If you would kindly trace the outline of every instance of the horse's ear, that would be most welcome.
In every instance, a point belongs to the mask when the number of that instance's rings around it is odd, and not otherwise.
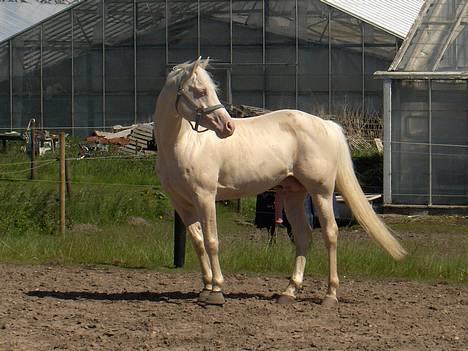
[[[201,65],[202,61],[201,55],[197,60],[193,62],[190,72],[190,76],[192,76],[197,68]]]

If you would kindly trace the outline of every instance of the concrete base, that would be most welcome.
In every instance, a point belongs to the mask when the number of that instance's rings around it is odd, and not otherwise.
[[[453,215],[468,216],[468,206],[453,206],[431,205],[433,206],[425,205],[405,205],[387,204],[383,204],[383,213],[386,214],[418,215]]]

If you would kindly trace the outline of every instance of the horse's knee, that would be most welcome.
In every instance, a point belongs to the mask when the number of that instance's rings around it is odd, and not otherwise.
[[[218,251],[219,245],[218,240],[209,238],[207,239],[205,239],[204,244],[207,251],[211,253],[217,253]]]
[[[337,245],[338,237],[338,228],[337,224],[334,222],[331,224],[326,226],[323,230],[323,235],[327,244],[327,246],[335,246]]]
[[[197,239],[199,238],[193,238],[192,236],[192,242],[195,249],[198,255],[200,256],[204,254],[205,254],[205,249],[204,245],[203,240]]]

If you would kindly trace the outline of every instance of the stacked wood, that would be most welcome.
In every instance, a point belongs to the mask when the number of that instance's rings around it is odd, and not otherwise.
[[[151,153],[156,151],[155,141],[153,132],[154,124],[152,123],[146,123],[142,124],[139,124],[133,127],[129,136],[128,137],[129,143],[122,148],[126,152],[136,154],[142,154]]]

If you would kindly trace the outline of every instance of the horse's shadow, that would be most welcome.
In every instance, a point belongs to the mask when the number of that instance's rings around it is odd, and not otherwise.
[[[53,298],[63,300],[86,300],[109,301],[144,301],[157,302],[178,303],[182,301],[196,301],[198,297],[198,292],[190,292],[172,291],[159,293],[155,292],[132,292],[110,293],[99,292],[77,291],[59,291],[37,290],[35,291],[29,291],[25,293],[27,296],[43,298]],[[275,300],[277,296],[273,295],[269,296],[261,294],[239,293],[225,293],[224,295],[226,299],[241,300],[251,299],[264,300]]]

